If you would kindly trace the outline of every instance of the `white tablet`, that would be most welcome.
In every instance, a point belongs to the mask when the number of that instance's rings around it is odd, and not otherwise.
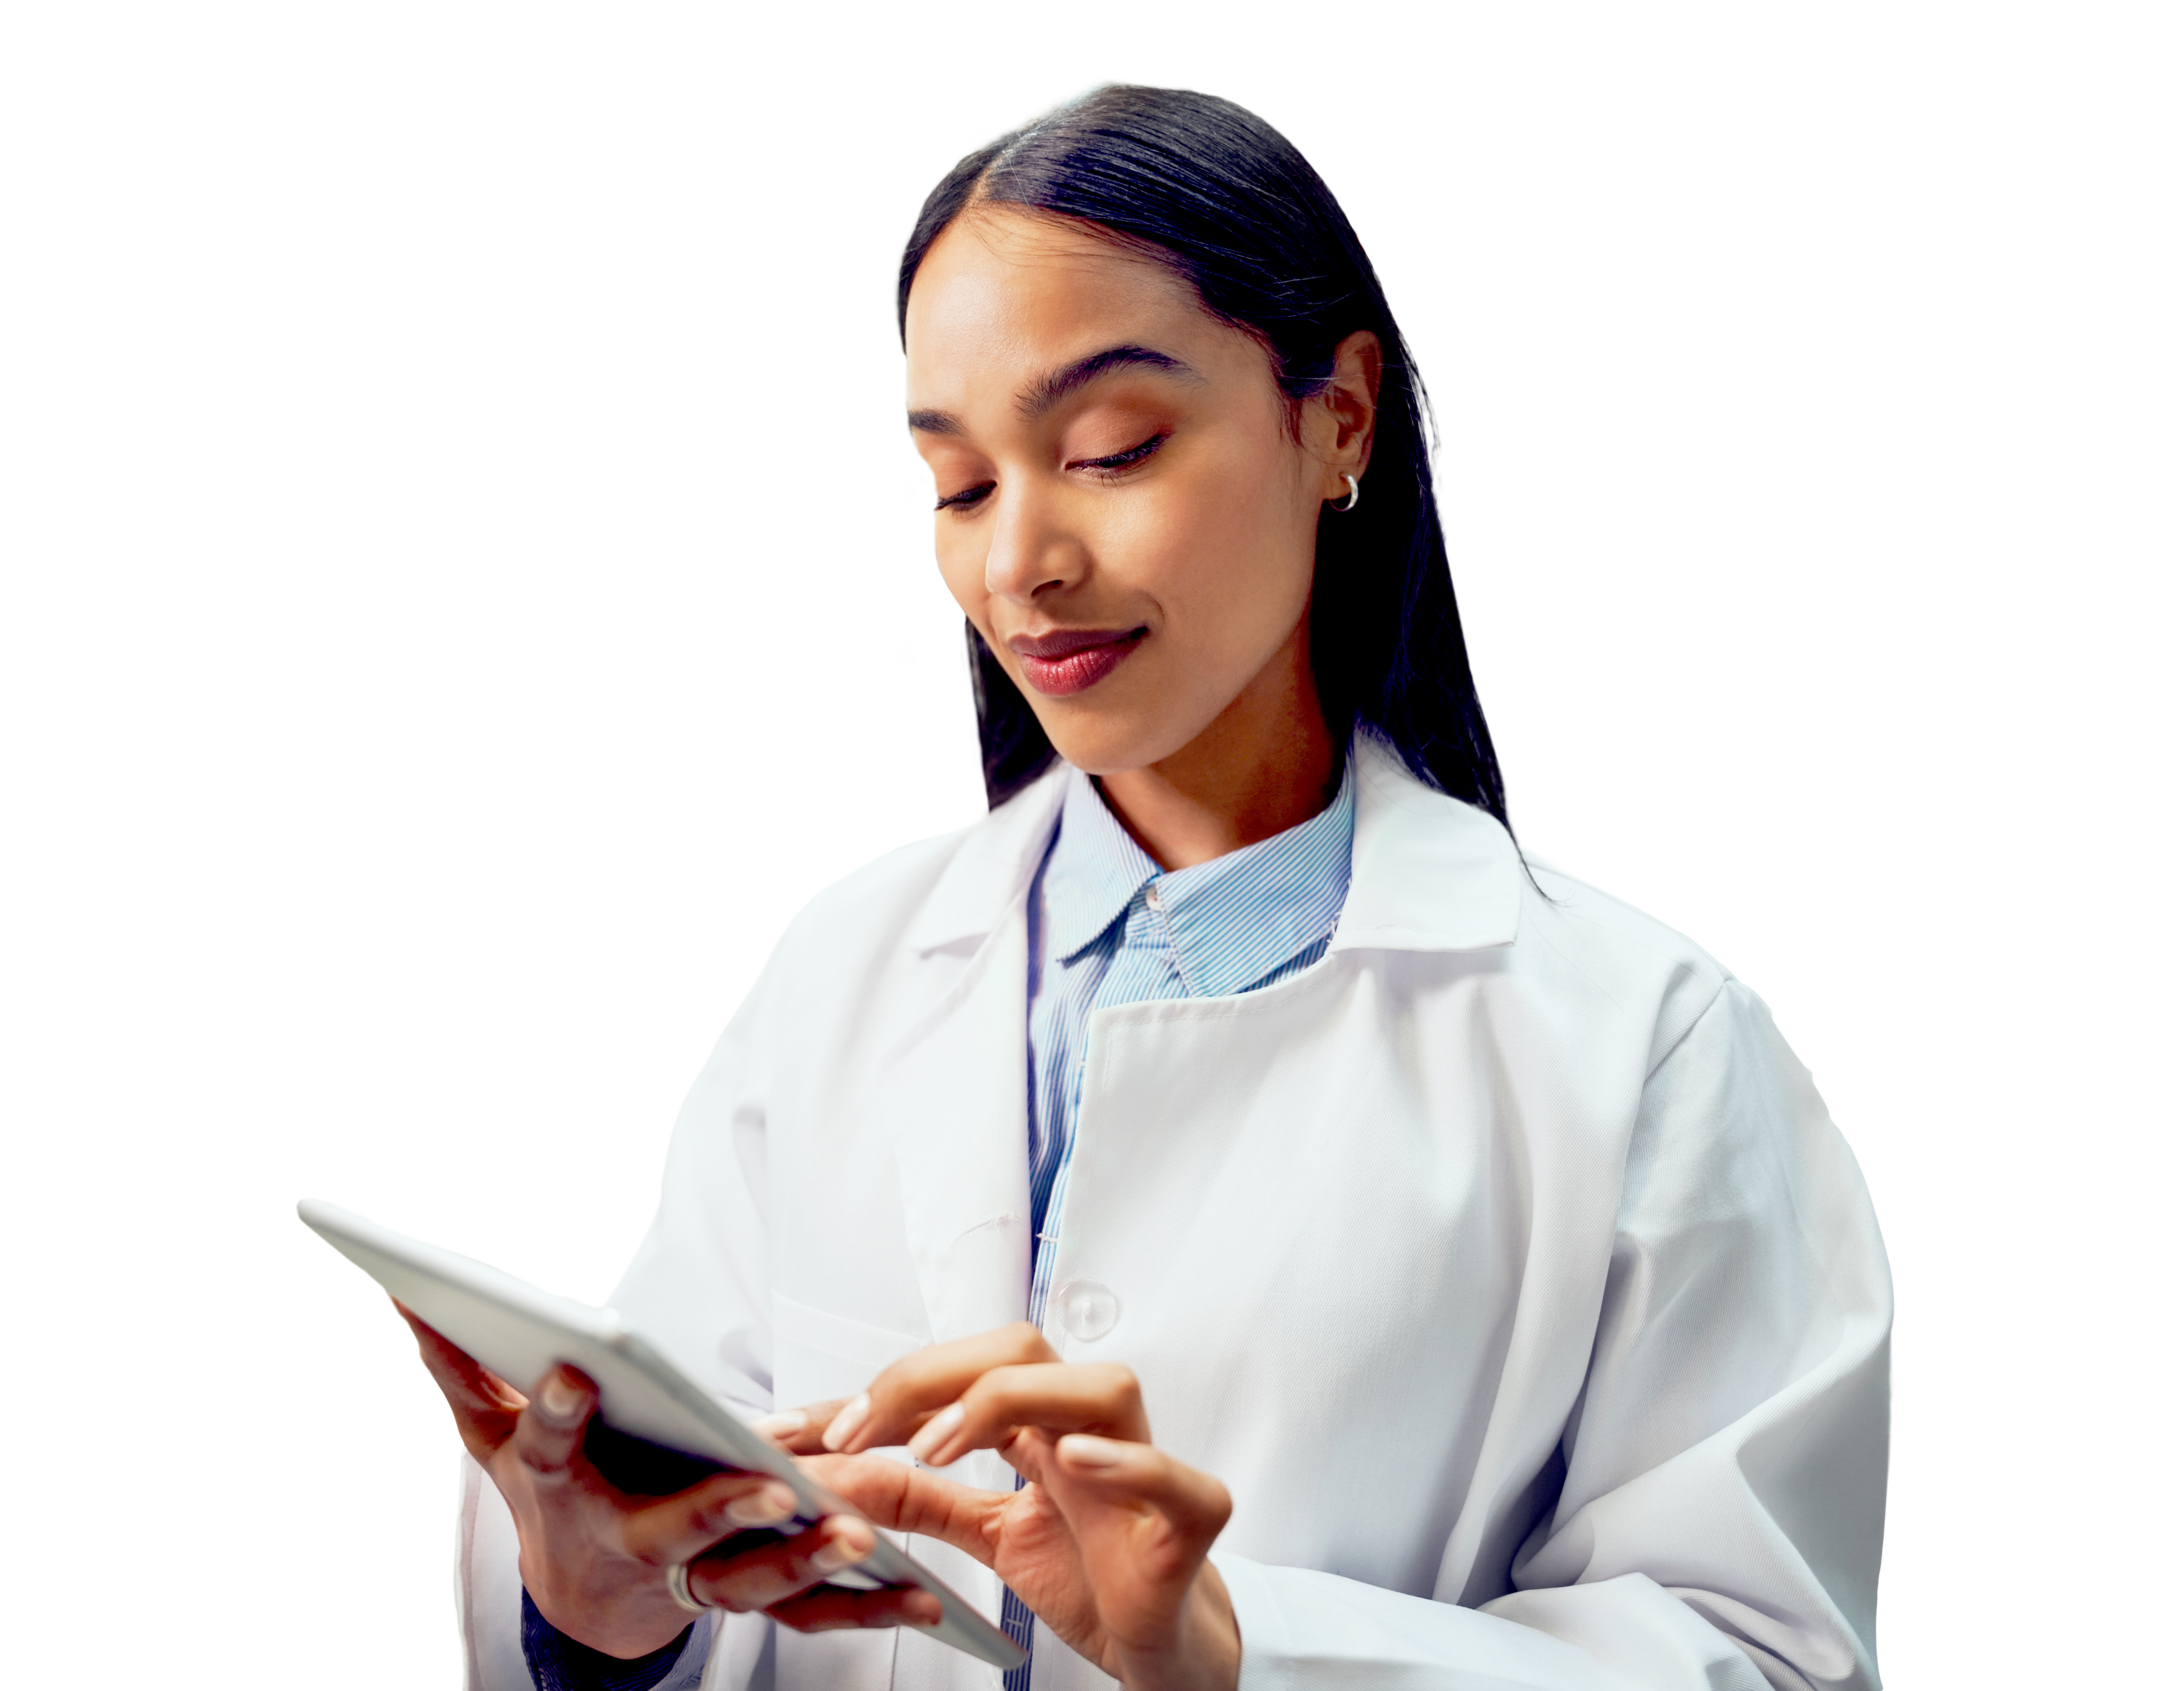
[[[794,1532],[827,1515],[859,1513],[624,1324],[615,1312],[550,1294],[482,1263],[405,1236],[329,1204],[307,1199],[298,1205],[300,1218],[424,1321],[499,1377],[526,1390],[558,1362],[581,1369],[599,1388],[599,1410],[587,1439],[587,1452],[611,1482],[632,1491],[665,1495],[723,1467],[767,1473],[788,1483],[798,1499],[798,1519],[783,1530]],[[876,1532],[877,1549],[861,1565],[833,1576],[829,1583],[856,1588],[912,1584],[933,1594],[943,1609],[939,1626],[917,1629],[1004,1671],[1021,1664],[1026,1653],[955,1592],[887,1538]]]

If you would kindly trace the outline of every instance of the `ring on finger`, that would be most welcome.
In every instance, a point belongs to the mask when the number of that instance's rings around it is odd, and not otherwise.
[[[698,1599],[692,1593],[688,1582],[689,1565],[686,1561],[671,1565],[666,1572],[666,1582],[671,1597],[683,1610],[694,1614],[704,1614],[717,1606]]]

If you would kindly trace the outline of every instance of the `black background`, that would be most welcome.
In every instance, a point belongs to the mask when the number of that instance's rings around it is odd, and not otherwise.
[[[1529,818],[1603,883],[1697,938],[1769,1000],[1865,1165],[1898,1276],[1900,1402],[1882,1597],[1892,1677],[1930,1649],[1913,1594],[1937,1575],[1935,1415],[1958,1366],[1935,1314],[1947,1278],[1929,1149],[1966,1041],[1925,989],[1910,909],[1934,899],[1964,717],[1949,620],[1958,580],[1934,447],[1957,408],[1954,145],[1871,60],[1787,46],[1457,38],[1365,66],[1346,48],[1111,36],[967,60],[944,44],[771,57],[717,42],[528,59],[410,48],[310,71],[221,121],[235,142],[204,197],[226,349],[204,352],[249,413],[250,498],[233,500],[239,569],[198,610],[232,626],[165,735],[214,815],[181,934],[232,979],[183,1059],[213,1125],[174,1134],[174,1177],[217,1182],[226,1249],[281,1288],[272,1348],[220,1348],[219,1393],[278,1447],[254,1519],[283,1537],[309,1522],[342,1555],[293,1617],[301,1639],[345,1605],[340,1672],[379,1685],[453,1683],[447,1561],[457,1442],[379,1295],[287,1218],[296,1193],[317,1192],[596,1301],[643,1230],[674,1106],[792,909],[861,858],[976,811],[946,599],[928,592],[923,514],[882,485],[872,447],[899,381],[879,340],[882,282],[936,159],[1031,80],[1091,49],[1137,56],[1251,106],[1280,97],[1379,265],[1449,431],[1460,580],[1482,692]],[[922,728],[936,798],[895,805],[867,782],[853,675],[878,653],[922,659]]]

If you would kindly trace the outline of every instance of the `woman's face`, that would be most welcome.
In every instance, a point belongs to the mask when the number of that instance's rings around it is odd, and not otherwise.
[[[1259,678],[1301,651],[1321,502],[1347,492],[1341,470],[1358,470],[1369,426],[1347,431],[1325,405],[1307,403],[1295,438],[1264,346],[1208,314],[1190,288],[1160,265],[1066,223],[989,206],[960,217],[928,251],[911,292],[906,324],[910,426],[937,482],[937,556],[950,592],[1027,696],[1061,756],[1092,774],[1113,775],[1162,761],[1195,741]]]

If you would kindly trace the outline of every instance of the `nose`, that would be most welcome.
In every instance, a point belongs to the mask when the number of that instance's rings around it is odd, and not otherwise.
[[[1083,579],[1090,559],[1081,540],[1060,522],[1053,504],[1031,490],[1003,488],[992,496],[998,501],[986,561],[985,584],[989,595],[1028,606],[1042,593],[1067,589]]]

